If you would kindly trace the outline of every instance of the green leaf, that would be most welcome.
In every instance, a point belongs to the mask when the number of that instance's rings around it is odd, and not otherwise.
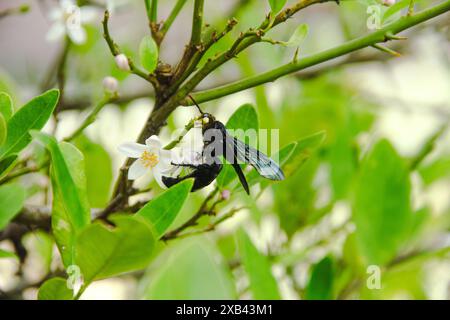
[[[139,217],[125,216],[119,216],[117,215],[110,218],[117,226],[113,229],[97,222],[88,226],[80,233],[76,243],[76,263],[80,267],[84,281],[84,285],[90,284],[93,280],[97,280],[115,276],[120,274],[145,268],[152,257],[152,253],[155,242],[155,238],[149,225]]]
[[[387,140],[381,140],[363,161],[355,183],[355,191],[353,203],[353,218],[356,225],[356,238],[362,254],[366,257],[368,264],[374,264],[383,265],[389,262],[395,255],[409,233],[411,226],[410,191],[409,171],[406,163],[397,153]]]
[[[334,271],[333,260],[329,257],[324,257],[320,262],[313,266],[310,279],[306,288],[306,293],[305,298],[309,300],[328,300],[333,299],[333,289]]]
[[[396,3],[388,8],[384,13],[382,17],[382,20],[383,24],[387,22],[390,17],[391,17],[403,9],[409,6],[411,0],[403,0],[396,2]]]
[[[7,134],[7,124],[5,119],[3,115],[3,114],[0,113],[0,146],[3,145],[6,140]]]
[[[38,300],[73,300],[73,291],[67,287],[67,280],[59,277],[55,277],[44,282],[39,289],[38,294]]]
[[[276,280],[273,276],[271,270],[271,266],[266,256],[260,253],[253,244],[246,233],[242,230],[239,230],[238,235],[239,250],[243,265],[250,281],[250,289],[254,299],[260,300],[263,299],[281,299]]]
[[[300,46],[306,37],[308,33],[308,25],[304,24],[302,24],[298,26],[292,35],[289,40],[286,44],[288,46],[296,47]]]
[[[274,14],[276,14],[281,11],[281,10],[284,6],[286,4],[287,0],[268,0],[271,8],[271,12]]]
[[[438,180],[448,178],[450,175],[450,155],[445,155],[428,164],[419,167],[418,171],[426,185],[429,185]]]
[[[150,276],[150,284],[146,290],[145,294],[145,298],[154,300],[169,299],[185,299],[189,300],[202,299],[214,300],[219,299],[235,299],[236,295],[232,278],[222,260],[219,260],[219,255],[216,249],[202,237],[200,238],[191,238],[178,243],[178,245],[159,259],[164,262],[163,266],[156,269]]]
[[[173,222],[180,211],[192,188],[193,180],[189,179],[178,184],[170,188],[149,202],[135,214],[142,217],[146,220],[153,226],[156,238],[159,238],[163,235]]]
[[[235,136],[245,142],[245,130],[255,130],[255,133],[257,133],[258,127],[258,117],[255,108],[250,104],[244,104],[235,111],[231,116],[226,124],[226,128],[229,130],[240,130],[234,133],[242,133]],[[233,168],[229,163],[225,163],[221,172],[216,180],[219,187],[224,188],[235,179],[238,178]],[[233,131],[229,132],[233,134]]]
[[[139,48],[139,52],[140,60],[142,65],[147,71],[151,73],[156,69],[158,61],[158,48],[155,42],[152,37],[147,35],[141,40]]]
[[[12,170],[17,159],[18,158],[17,155],[12,155],[0,160],[0,179],[1,179]]]
[[[12,252],[6,251],[2,249],[0,249],[0,259],[5,258],[12,258],[18,260],[18,258],[16,254]]]
[[[77,137],[74,143],[79,150],[83,153],[85,161],[85,167],[87,183],[87,193],[89,204],[93,207],[100,208],[105,206],[109,199],[113,175],[112,163],[111,158],[106,150],[99,144],[94,143],[82,134],[81,136]]]
[[[51,115],[57,103],[59,95],[59,90],[51,90],[31,100],[12,116],[7,125],[8,136],[4,145],[0,147],[0,159],[2,159],[9,155],[17,153],[27,146],[31,139],[29,131],[34,129],[39,130],[44,126]]]
[[[3,115],[3,116],[7,123],[13,114],[14,110],[13,111],[13,106],[11,98],[6,92],[0,92],[0,114]]]
[[[6,227],[9,222],[19,213],[23,206],[25,198],[25,189],[21,185],[14,183],[0,186],[0,230]]]
[[[39,140],[50,152],[52,162],[51,171],[51,175],[53,194],[52,221],[52,227],[54,235],[64,263],[66,267],[74,263],[74,248],[76,235],[90,222],[90,212],[87,199],[86,190],[86,181],[84,173],[84,161],[83,156],[80,151],[70,144],[65,142],[58,144],[54,138],[45,134],[36,131],[32,131],[32,136]]]

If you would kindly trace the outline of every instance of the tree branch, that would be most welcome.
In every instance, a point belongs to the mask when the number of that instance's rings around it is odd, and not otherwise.
[[[373,33],[355,39],[333,48],[306,57],[295,62],[291,62],[267,72],[212,89],[198,92],[192,94],[196,101],[200,103],[212,100],[254,87],[277,79],[288,74],[299,71],[312,66],[372,45],[389,40],[386,35],[390,33],[396,34],[423,22],[445,13],[450,10],[450,0],[447,0],[442,3],[411,16],[403,17],[396,21]],[[182,100],[182,105],[192,105],[192,102],[188,99]]]

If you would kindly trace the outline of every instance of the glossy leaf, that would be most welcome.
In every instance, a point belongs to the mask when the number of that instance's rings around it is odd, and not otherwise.
[[[173,186],[155,198],[150,201],[135,214],[142,217],[153,227],[156,237],[159,238],[163,235],[173,222],[180,211],[192,188],[193,180],[189,179]]]
[[[158,48],[155,42],[152,37],[147,35],[142,39],[139,48],[139,52],[140,60],[142,65],[147,71],[151,73],[156,69],[158,61]]]
[[[41,285],[38,292],[38,300],[73,300],[73,291],[67,287],[67,280],[59,277],[57,277],[48,280]]]
[[[12,155],[0,160],[0,179],[7,175],[13,168],[15,163],[16,163],[17,157],[18,159],[17,155]]]
[[[89,284],[94,280],[102,279],[145,268],[152,257],[152,253],[155,242],[155,238],[150,227],[143,219],[130,216],[114,216],[109,219],[117,226],[112,228],[98,222],[92,224],[88,226],[79,234],[76,244],[76,262],[81,270],[85,284]]]
[[[378,142],[368,156],[364,159],[354,188],[353,217],[356,227],[356,238],[362,253],[365,257],[368,264],[376,264],[383,265],[389,262],[393,258],[404,241],[411,228],[410,190],[409,173],[406,163],[397,153],[388,141],[383,140]]]
[[[318,263],[312,267],[311,275],[308,284],[306,288],[306,294],[305,298],[309,300],[328,300],[333,299],[333,285],[334,273],[333,260],[329,257],[325,257]]]
[[[50,117],[57,103],[59,95],[59,90],[51,90],[31,100],[12,116],[8,123],[7,128],[8,134],[5,143],[0,148],[0,159],[19,152],[31,142],[30,130],[39,130],[44,126]]]
[[[271,270],[271,266],[266,256],[259,252],[248,236],[243,230],[239,230],[238,235],[239,250],[242,261],[242,263],[250,281],[250,289],[254,299],[281,299],[276,280],[272,274]]]
[[[44,145],[49,150],[52,162],[51,171],[51,176],[53,192],[52,226],[56,241],[66,267],[73,263],[75,237],[90,221],[90,212],[87,199],[86,190],[86,182],[84,172],[84,164],[83,155],[71,144],[64,142],[58,144],[54,138],[45,134],[33,130],[32,135]]]
[[[14,183],[10,184],[7,184],[0,186],[0,230],[4,229],[11,220],[19,213],[23,206],[25,198],[25,189],[21,185]]]

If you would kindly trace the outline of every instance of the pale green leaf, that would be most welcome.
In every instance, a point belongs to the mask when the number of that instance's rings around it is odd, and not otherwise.
[[[18,260],[18,258],[16,254],[12,252],[7,251],[2,249],[0,249],[0,259],[5,258],[10,258]]]
[[[156,238],[159,238],[163,235],[173,222],[180,211],[192,188],[193,180],[189,179],[173,186],[149,202],[135,214],[147,220],[154,230]]]
[[[185,299],[189,300],[198,299],[206,299],[210,300],[225,299],[235,299],[236,295],[234,285],[231,276],[225,266],[216,249],[206,242],[204,238],[191,238],[178,243],[177,246],[160,258],[164,261],[163,267],[158,268],[150,276],[150,284],[145,291],[145,298],[153,300],[170,299]]]
[[[158,61],[158,48],[155,42],[152,37],[147,35],[141,40],[139,48],[139,52],[140,60],[142,65],[147,71],[151,73],[156,69]]]
[[[13,111],[13,106],[11,97],[5,92],[0,92],[0,114],[2,114],[6,122],[9,121],[9,120],[13,114],[14,110]]]
[[[13,183],[0,186],[0,230],[6,227],[9,222],[19,213],[23,206],[25,198],[25,190],[20,184]]]
[[[0,159],[2,159],[9,155],[20,152],[31,141],[30,130],[39,130],[44,126],[51,115],[57,103],[59,95],[59,90],[51,90],[31,100],[12,116],[8,122],[7,129],[8,134],[5,143],[0,148]]]
[[[304,24],[302,24],[298,26],[290,38],[286,45],[294,47],[296,47],[300,46],[306,37],[308,33],[308,25]]]
[[[38,294],[38,300],[73,300],[73,292],[69,287],[68,289],[67,280],[59,277],[58,277],[47,280],[43,283],[39,289]]]
[[[243,230],[239,230],[238,235],[239,250],[243,266],[249,278],[251,291],[254,299],[260,300],[263,299],[281,299],[276,280],[272,274],[270,262],[266,256],[259,252],[253,244],[248,236]]]
[[[387,140],[382,140],[376,144],[373,149],[363,161],[354,187],[353,218],[356,225],[356,238],[362,253],[365,257],[368,264],[375,264],[384,265],[395,257],[400,247],[411,230],[410,188],[409,171],[405,161],[401,158]]]

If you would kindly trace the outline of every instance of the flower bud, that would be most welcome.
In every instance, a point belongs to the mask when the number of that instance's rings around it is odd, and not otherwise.
[[[396,0],[381,0],[382,4],[386,6],[391,6],[395,4]]]
[[[115,59],[116,64],[119,69],[125,71],[130,71],[130,68],[128,58],[123,54],[119,54],[117,55],[116,55],[114,59]]]
[[[224,189],[221,193],[221,197],[223,200],[227,200],[229,199],[231,195],[231,191],[227,189]]]
[[[117,92],[118,88],[118,83],[117,79],[111,76],[108,76],[104,78],[102,82],[103,86],[103,87],[106,92],[113,93]]]

